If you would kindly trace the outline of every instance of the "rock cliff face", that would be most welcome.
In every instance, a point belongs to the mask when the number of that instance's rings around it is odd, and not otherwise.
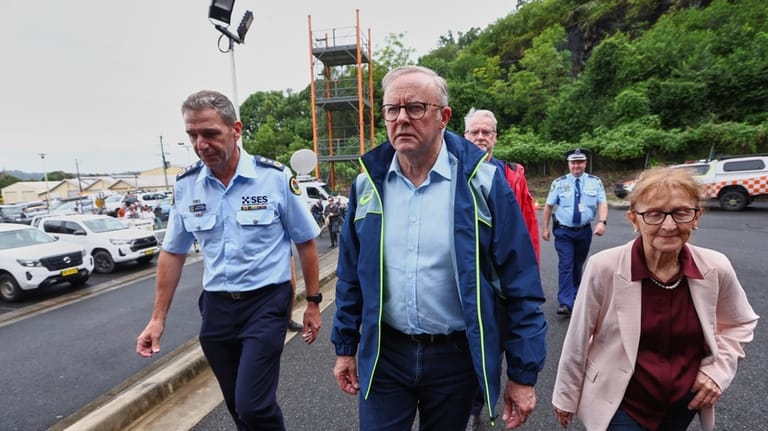
[[[692,7],[707,7],[712,0],[679,0],[674,2],[670,0],[652,1],[647,2],[647,7],[636,7],[631,9],[626,3],[607,10],[600,14],[593,14],[590,8],[596,6],[600,0],[595,0],[586,2],[573,10],[569,17],[566,25],[567,37],[567,48],[572,54],[573,73],[580,73],[586,64],[592,50],[596,46],[605,38],[620,31],[632,36],[653,26],[659,18],[672,8],[679,9],[684,9]]]

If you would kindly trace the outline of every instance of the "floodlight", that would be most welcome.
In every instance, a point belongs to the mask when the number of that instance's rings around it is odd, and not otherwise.
[[[237,29],[237,33],[241,42],[239,43],[244,43],[246,34],[254,19],[252,11],[246,11]]]
[[[230,23],[235,0],[212,0],[209,10],[209,18],[223,23],[228,26]]]

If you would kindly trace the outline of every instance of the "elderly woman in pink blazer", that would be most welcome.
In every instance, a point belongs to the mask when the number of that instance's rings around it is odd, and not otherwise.
[[[656,168],[644,172],[629,197],[630,208],[626,216],[640,236],[630,243],[594,254],[587,263],[561,354],[552,401],[560,424],[565,428],[577,416],[589,430],[685,430],[698,412],[703,430],[714,429],[714,405],[735,376],[738,361],[744,357],[743,346],[752,339],[758,316],[754,313],[727,257],[719,252],[687,244],[692,231],[697,229],[701,214],[699,206],[699,185],[682,169]]]

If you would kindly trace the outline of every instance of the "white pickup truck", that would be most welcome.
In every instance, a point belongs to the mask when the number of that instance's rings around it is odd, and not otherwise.
[[[739,211],[745,208],[757,198],[763,196],[768,196],[768,154],[751,154],[753,155],[721,156],[709,161],[701,161],[674,165],[670,167],[690,170],[695,179],[702,184],[702,200],[717,200],[722,209],[730,211]],[[617,184],[615,192],[617,196],[623,198],[633,189],[636,179]]]

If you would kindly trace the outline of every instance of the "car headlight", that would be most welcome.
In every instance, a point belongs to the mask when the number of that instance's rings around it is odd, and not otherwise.
[[[130,244],[132,240],[128,239],[110,239],[110,242],[114,245],[126,245]]]
[[[17,261],[21,266],[26,267],[38,267],[42,266],[39,260],[31,259],[17,259]]]

